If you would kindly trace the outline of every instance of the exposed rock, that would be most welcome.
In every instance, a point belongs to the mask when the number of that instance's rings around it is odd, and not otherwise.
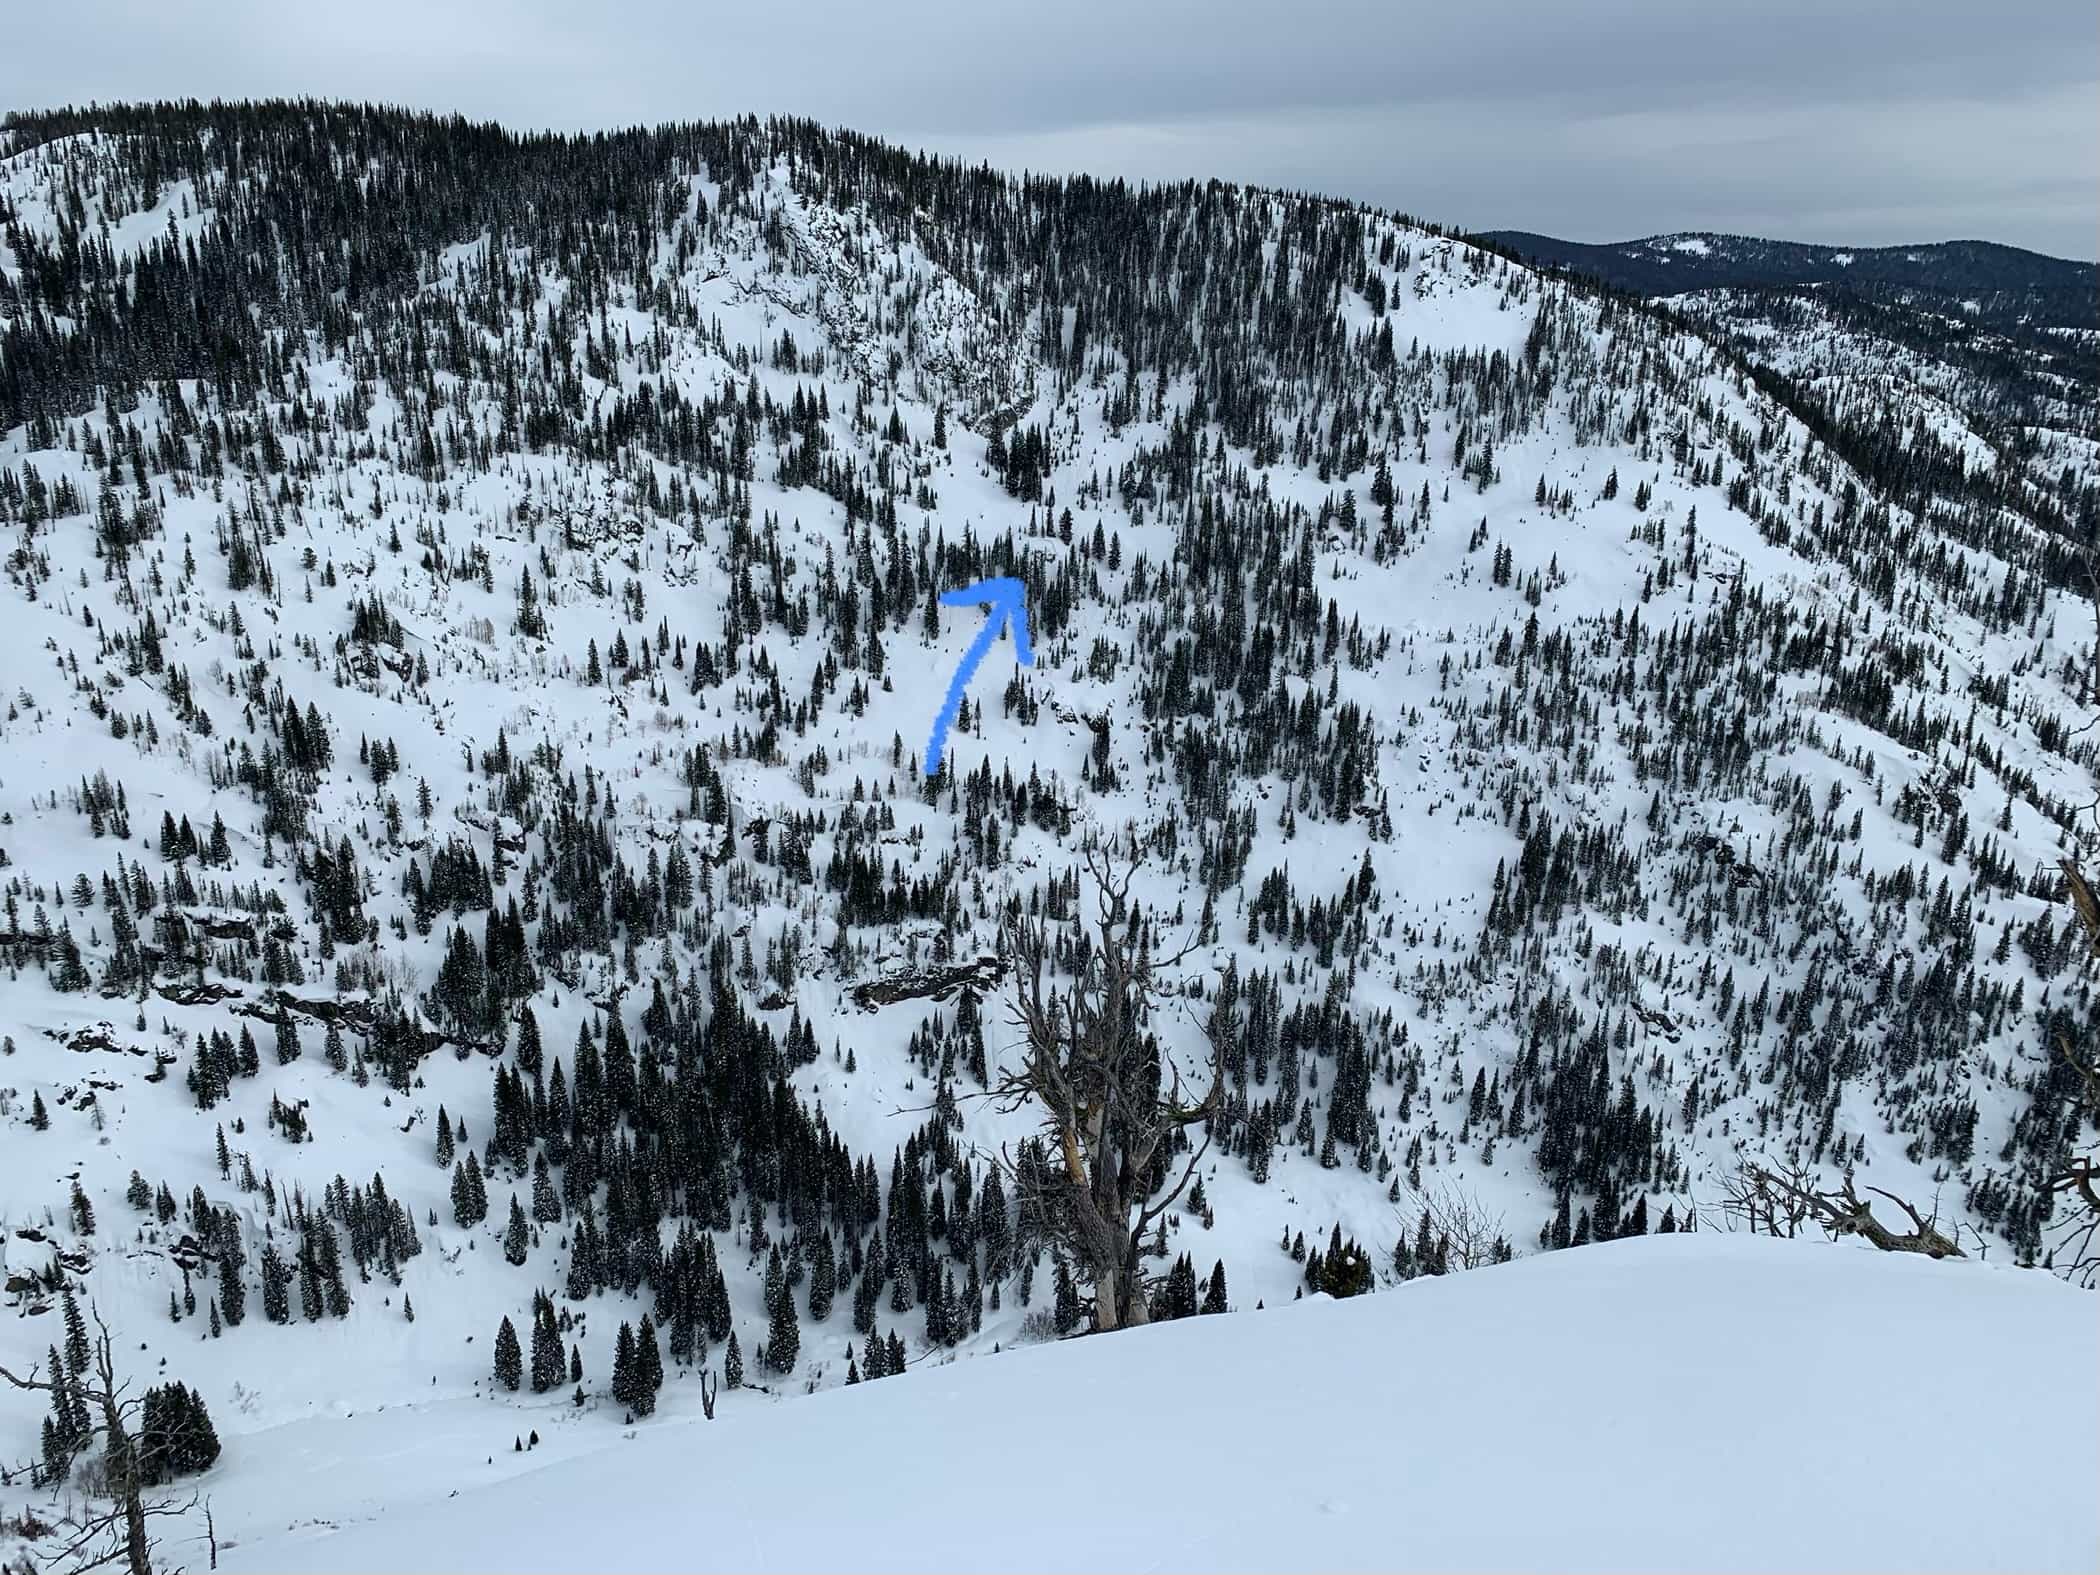
[[[864,982],[853,987],[851,994],[856,1004],[866,1012],[910,999],[945,1000],[958,988],[966,985],[980,991],[991,991],[1004,979],[1007,969],[1006,960],[991,956],[983,956],[971,963]]]

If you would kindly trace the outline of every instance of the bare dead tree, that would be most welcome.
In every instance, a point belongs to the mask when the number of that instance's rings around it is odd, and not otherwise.
[[[92,1353],[93,1372],[79,1376],[75,1385],[82,1400],[99,1416],[108,1504],[68,1511],[56,1524],[57,1545],[49,1557],[75,1575],[122,1562],[131,1575],[152,1575],[150,1558],[155,1542],[148,1534],[149,1520],[186,1514],[197,1503],[194,1495],[184,1502],[146,1497],[138,1443],[130,1425],[144,1405],[141,1398],[129,1395],[130,1383],[119,1381],[114,1370],[111,1336],[98,1310],[91,1301],[89,1309],[97,1330]],[[40,1375],[36,1366],[23,1376],[0,1366],[0,1378],[17,1389],[49,1396],[59,1381],[58,1374]]]
[[[1490,1214],[1477,1196],[1447,1178],[1431,1189],[1413,1193],[1411,1204],[1395,1207],[1404,1230],[1419,1232],[1426,1217],[1429,1237],[1444,1247],[1450,1266],[1467,1270],[1494,1264],[1508,1248],[1503,1214]]]
[[[2089,1141],[2083,1152],[2075,1152],[2045,1181],[2045,1190],[2068,1206],[2051,1225],[2069,1262],[2059,1262],[2057,1267],[2078,1283],[2090,1286],[2100,1274],[2100,1148]],[[2057,1049],[2079,1075],[2082,1087],[2076,1102],[2090,1140],[2092,1124],[2100,1120],[2100,1070],[2076,1058],[2065,1041]]]
[[[1727,1183],[1720,1209],[1726,1218],[1744,1223],[1751,1234],[1766,1234],[1777,1238],[1792,1239],[1813,1214],[1806,1200],[1811,1193],[1814,1175],[1806,1166],[1791,1162],[1772,1184],[1760,1179],[1758,1167],[1746,1165],[1739,1168]]]
[[[2100,1127],[2100,1058],[2088,1047],[2082,1060],[2068,1036],[2059,1036],[2053,1049],[2077,1075],[2080,1085],[2070,1101],[2078,1135],[2043,1181],[2043,1193],[2052,1200],[2052,1254],[2057,1270],[2079,1284],[2091,1286],[2100,1275],[2100,1144],[2094,1140]],[[2089,975],[2100,962],[2100,903],[2077,858],[2066,856],[2059,861],[2074,912],[2087,940],[2081,963]],[[2084,697],[2089,706],[2100,706],[2100,571],[2088,564],[2088,595],[2094,611],[2096,634]],[[2100,795],[2083,807],[2100,831]],[[2100,724],[2100,714],[2095,714],[2077,732]]]
[[[1762,1225],[1768,1234],[1793,1236],[1801,1224],[1812,1220],[1833,1237],[1858,1235],[1882,1251],[1920,1253],[1935,1259],[1967,1256],[1956,1242],[1938,1228],[1937,1209],[1931,1217],[1921,1216],[1910,1203],[1881,1188],[1866,1188],[1904,1211],[1915,1228],[1899,1234],[1874,1216],[1871,1205],[1859,1198],[1849,1171],[1837,1193],[1818,1189],[1802,1166],[1792,1166],[1783,1174],[1754,1163],[1745,1165],[1734,1184],[1726,1208],[1732,1215],[1749,1219],[1753,1232]]]
[[[2083,1143],[2064,1156],[2043,1183],[2045,1193],[2056,1200],[2050,1229],[2056,1238],[2051,1252],[2062,1259],[2055,1266],[2077,1283],[2090,1286],[2100,1275],[2100,1144],[2094,1141],[2096,1127],[2100,1129],[2100,1063],[2090,1054],[2081,1061],[2068,1036],[2060,1036],[2053,1049],[2079,1077],[2079,1088],[2071,1103],[2079,1118],[2078,1127]],[[2100,960],[2100,902],[2075,860],[2066,856],[2060,862],[2074,910],[2087,939],[2083,964],[2090,971]],[[2096,668],[2100,668],[2100,642],[2096,642]]]
[[[1018,976],[1014,1023],[1024,1034],[1020,1064],[1000,1069],[989,1095],[1003,1110],[1040,1109],[1047,1164],[1023,1166],[1006,1153],[1001,1161],[1023,1202],[1094,1289],[1094,1329],[1107,1330],[1148,1321],[1148,1288],[1141,1264],[1145,1234],[1178,1200],[1210,1146],[1207,1133],[1177,1176],[1154,1188],[1155,1164],[1171,1137],[1213,1115],[1224,1083],[1221,1046],[1215,1033],[1209,1035],[1209,1089],[1199,1099],[1186,1098],[1182,1073],[1153,1031],[1153,1020],[1168,989],[1165,975],[1187,957],[1193,946],[1164,957],[1152,954],[1144,913],[1128,894],[1137,863],[1090,841],[1082,856],[1098,902],[1092,933],[1082,937],[1077,970],[1066,987],[1053,982],[1054,937],[1048,919],[1010,921],[1005,939]]]

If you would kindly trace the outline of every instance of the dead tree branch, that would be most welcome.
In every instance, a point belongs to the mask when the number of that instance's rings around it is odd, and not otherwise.
[[[197,1503],[194,1495],[183,1504],[166,1499],[146,1500],[138,1445],[129,1424],[143,1405],[115,1375],[111,1336],[97,1308],[91,1302],[89,1310],[97,1331],[92,1348],[92,1371],[80,1373],[73,1383],[82,1400],[100,1416],[99,1430],[104,1448],[104,1469],[110,1501],[107,1507],[66,1514],[57,1524],[62,1539],[48,1558],[64,1565],[71,1575],[123,1563],[131,1575],[152,1575],[150,1558],[155,1542],[148,1534],[148,1520],[185,1514]],[[60,1374],[40,1375],[37,1366],[22,1375],[0,1366],[0,1379],[19,1390],[51,1396],[60,1384]]]
[[[1851,1175],[1846,1174],[1840,1190],[1834,1193],[1813,1187],[1804,1168],[1792,1165],[1784,1175],[1755,1163],[1746,1165],[1730,1192],[1728,1211],[1748,1219],[1753,1231],[1762,1226],[1771,1235],[1793,1236],[1801,1224],[1813,1220],[1832,1237],[1858,1235],[1882,1251],[1920,1253],[1935,1259],[1966,1256],[1958,1244],[1938,1228],[1937,1214],[1924,1218],[1909,1202],[1877,1186],[1866,1189],[1900,1208],[1911,1219],[1913,1230],[1898,1234],[1874,1216],[1872,1205],[1859,1198]]]

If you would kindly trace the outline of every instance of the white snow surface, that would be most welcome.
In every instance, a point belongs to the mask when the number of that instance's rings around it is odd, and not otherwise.
[[[520,1417],[484,1408],[435,1418],[409,1406],[355,1454],[354,1472],[425,1500],[329,1535],[282,1526],[220,1553],[222,1570],[1133,1569],[2074,1570],[2100,1565],[2100,1362],[2091,1301],[2043,1272],[1708,1232],[1617,1241],[1357,1298],[1198,1318],[927,1370],[775,1407],[726,1395],[717,1421],[664,1421],[625,1430],[591,1453],[495,1482],[473,1453],[504,1462]],[[316,1497],[305,1475],[326,1470],[340,1496],[348,1460],[315,1461],[262,1435],[245,1441],[223,1488],[253,1503]]]

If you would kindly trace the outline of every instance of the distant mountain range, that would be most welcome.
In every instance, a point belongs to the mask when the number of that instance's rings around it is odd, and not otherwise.
[[[1624,291],[1650,297],[1673,296],[1701,289],[1814,285],[1881,286],[1977,299],[1970,311],[1996,314],[2008,307],[2051,324],[2089,328],[2100,324],[2096,303],[2100,267],[1990,242],[1965,240],[1887,247],[1830,246],[1701,232],[1661,235],[1619,243],[1583,244],[1524,231],[1487,231],[1481,238],[1524,259],[1588,274]]]

